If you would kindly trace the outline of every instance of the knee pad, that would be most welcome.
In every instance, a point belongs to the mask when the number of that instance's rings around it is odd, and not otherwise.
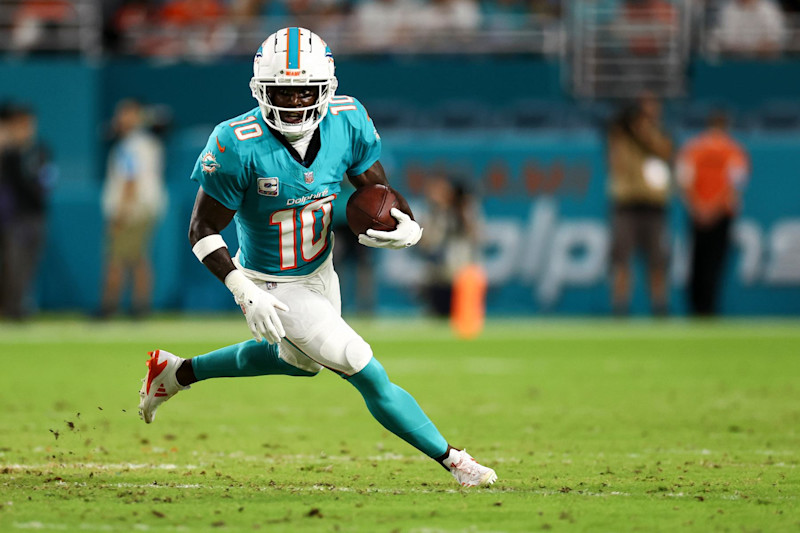
[[[370,346],[361,337],[357,337],[349,342],[345,347],[345,359],[352,370],[347,374],[351,375],[361,371],[373,358],[373,353]]]
[[[369,363],[373,356],[371,348],[363,339],[354,332],[351,331],[349,335],[335,334],[330,336],[322,346],[320,352],[324,365],[349,376],[359,372]]]

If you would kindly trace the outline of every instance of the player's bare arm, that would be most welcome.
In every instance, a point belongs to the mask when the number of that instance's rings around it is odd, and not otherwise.
[[[397,190],[393,189],[389,183],[383,167],[379,161],[377,161],[363,173],[355,176],[349,176],[349,180],[354,186],[357,189],[365,185],[374,184],[381,184],[391,188],[397,198],[399,209],[410,216],[414,221],[414,215],[407,201]]]
[[[658,157],[666,161],[670,160],[673,154],[673,145],[671,139],[660,130],[658,124],[649,119],[642,117],[633,124],[634,131],[639,142],[643,144],[646,149]]]
[[[288,311],[287,305],[271,295],[262,291],[240,271],[236,269],[226,245],[220,234],[233,218],[235,211],[228,209],[208,194],[200,187],[197,194],[190,222],[189,239],[196,257],[231,291],[237,304],[241,307],[254,338],[259,341],[265,339],[270,343],[279,343],[285,332],[276,310]]]
[[[236,211],[228,209],[208,194],[200,187],[197,194],[190,221],[189,234],[190,246],[195,247],[200,240],[207,237],[220,234],[223,229],[228,226]],[[203,263],[220,281],[224,282],[227,275],[235,269],[234,265],[227,247],[220,247],[204,257]]]

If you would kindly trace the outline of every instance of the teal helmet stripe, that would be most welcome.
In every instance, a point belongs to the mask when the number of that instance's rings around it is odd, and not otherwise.
[[[287,62],[286,69],[299,69],[300,59],[299,55],[300,51],[300,29],[297,27],[291,27],[288,31]]]

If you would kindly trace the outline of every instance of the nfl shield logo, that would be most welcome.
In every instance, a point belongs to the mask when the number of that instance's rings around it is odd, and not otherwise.
[[[304,177],[306,185],[307,184],[311,184],[314,180],[314,176],[313,171],[307,171],[309,172],[304,172]]]

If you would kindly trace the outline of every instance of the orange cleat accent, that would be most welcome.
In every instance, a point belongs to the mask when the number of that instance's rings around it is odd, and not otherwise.
[[[160,405],[182,390],[190,388],[181,386],[177,381],[176,373],[185,360],[164,350],[155,350],[149,353],[150,358],[147,362],[148,371],[145,377],[141,380],[142,384],[139,393],[139,415],[148,424],[153,422],[156,411]]]
[[[149,394],[151,385],[154,379],[160,375],[167,366],[167,362],[166,360],[159,364],[158,361],[160,350],[155,350],[157,351],[148,353],[152,356],[146,363],[149,369],[147,378],[146,389],[146,393]]]

